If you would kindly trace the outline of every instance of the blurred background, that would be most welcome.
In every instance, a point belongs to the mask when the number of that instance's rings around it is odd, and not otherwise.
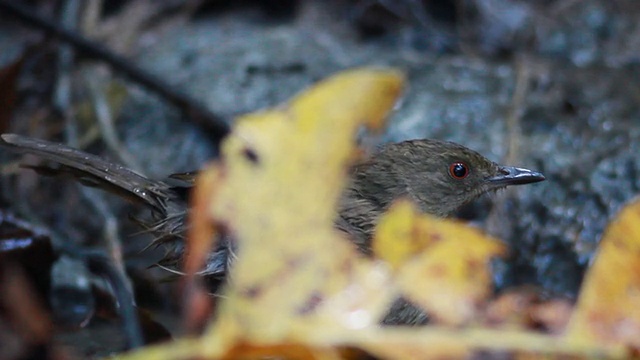
[[[162,179],[173,173],[198,169],[216,154],[217,142],[235,116],[281,103],[304,88],[337,71],[361,65],[394,66],[406,72],[409,83],[404,98],[390,118],[387,131],[373,141],[378,143],[424,137],[454,141],[478,151],[494,161],[542,171],[548,181],[483,197],[458,215],[509,243],[510,256],[494,264],[496,290],[532,285],[551,295],[573,299],[608,220],[640,190],[640,3],[633,0],[304,0],[170,0],[161,2],[149,0],[43,0],[39,1],[0,1],[0,133],[12,132],[65,143],[107,157],[152,178]],[[139,307],[154,310],[153,320],[161,335],[175,323],[176,292],[160,280],[168,275],[159,269],[146,269],[162,256],[162,249],[142,251],[151,239],[127,218],[148,212],[115,196],[19,168],[24,159],[0,147],[0,250],[5,258],[22,256],[23,270],[1,267],[0,276],[7,277],[17,271],[40,281],[28,295],[39,292],[56,325],[68,324],[55,336],[87,357],[119,352],[124,346],[123,334],[114,333],[109,285],[92,276],[84,263],[57,254],[55,249],[63,244],[104,251],[119,269],[128,272]],[[18,343],[0,334],[0,344]],[[31,348],[21,342],[23,352],[48,350]]]

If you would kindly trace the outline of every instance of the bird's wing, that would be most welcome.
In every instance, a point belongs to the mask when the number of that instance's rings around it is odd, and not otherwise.
[[[343,196],[340,203],[337,216],[334,225],[337,229],[343,231],[347,236],[358,248],[363,253],[368,255],[371,254],[371,238],[379,217],[383,209],[378,205],[373,203],[367,199],[357,196],[351,191],[348,190]]]

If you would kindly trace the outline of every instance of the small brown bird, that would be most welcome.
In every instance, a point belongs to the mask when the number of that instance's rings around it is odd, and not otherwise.
[[[371,254],[371,239],[380,215],[397,199],[403,197],[411,199],[423,212],[442,217],[451,216],[463,206],[485,193],[498,190],[507,186],[539,182],[546,179],[541,173],[516,167],[498,165],[476,152],[455,143],[429,139],[386,144],[375,155],[366,161],[355,166],[351,174],[351,182],[344,192],[340,204],[336,226],[350,235],[351,239],[364,254]],[[389,325],[417,325],[427,323],[428,317],[423,311],[401,298],[393,304],[383,323]]]
[[[422,139],[384,145],[369,159],[353,167],[350,181],[341,199],[336,220],[336,227],[345,232],[364,254],[370,254],[372,234],[380,216],[395,200],[404,197],[411,199],[426,213],[442,217],[450,216],[466,204],[485,193],[512,185],[526,184],[546,180],[541,173],[510,166],[501,166],[487,159],[478,153],[456,143],[427,139]],[[171,250],[163,264],[174,266],[183,254],[182,236],[185,226],[187,204],[179,189],[164,182],[145,178],[121,166],[109,162],[99,157],[62,145],[6,133],[2,138],[6,145],[18,151],[33,154],[62,165],[55,169],[40,166],[34,167],[60,173],[70,173],[87,185],[98,186],[146,203],[152,210],[154,221],[147,227],[158,236],[157,243],[172,243]],[[410,324],[421,323],[425,318],[424,313],[405,302],[401,301],[396,303],[384,322],[390,324]],[[223,247],[210,255],[204,274],[210,276],[220,276],[227,269],[228,249]]]
[[[351,177],[351,182],[345,191],[341,200],[337,227],[348,233],[362,252],[369,253],[371,248],[370,240],[379,217],[394,200],[403,197],[411,199],[423,212],[442,217],[451,216],[464,205],[485,193],[512,185],[526,184],[546,180],[542,174],[531,170],[496,164],[478,153],[456,143],[427,139],[385,144],[372,158],[354,167]]]

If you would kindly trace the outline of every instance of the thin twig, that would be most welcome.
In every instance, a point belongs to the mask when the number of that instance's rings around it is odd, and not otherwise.
[[[102,136],[102,138],[107,146],[126,166],[140,174],[144,174],[143,170],[139,163],[133,155],[127,151],[118,138],[113,122],[113,117],[108,103],[93,74],[91,74],[83,77],[88,86],[90,95],[92,99],[94,110]]]
[[[78,131],[76,122],[73,113],[71,103],[72,79],[71,73],[74,65],[75,50],[69,44],[63,44],[58,48],[57,55],[57,79],[53,96],[53,105],[65,120],[65,141],[71,146],[77,146]],[[80,7],[78,0],[69,0],[64,2],[61,14],[61,21],[64,26],[70,29],[75,29]]]
[[[97,124],[93,124],[78,138],[78,144],[77,148],[82,149],[87,147],[95,141],[101,137],[100,131],[101,132],[100,128]]]
[[[123,322],[123,326],[128,342],[129,348],[137,348],[144,345],[143,334],[139,323],[134,304],[134,300],[128,287],[128,283],[121,271],[114,267],[112,261],[102,252],[93,251],[80,249],[62,244],[60,251],[86,263],[92,272],[101,276],[110,284],[120,307],[120,311]]]
[[[521,57],[516,60],[515,68],[516,70],[516,82],[510,108],[506,118],[507,153],[503,161],[507,164],[515,164],[519,163],[520,157],[520,150],[522,139],[521,118],[526,107],[526,96],[528,92],[531,76],[530,65],[525,57]],[[513,232],[512,224],[508,220],[509,210],[507,204],[509,200],[515,197],[516,190],[512,187],[496,195],[494,202],[494,206],[488,217],[486,224],[486,230],[491,234],[505,240],[509,239]]]
[[[516,63],[516,84],[509,113],[507,117],[507,129],[508,143],[507,154],[505,160],[508,163],[515,163],[520,160],[520,149],[522,138],[521,118],[525,109],[525,102],[529,87],[531,76],[530,66],[525,57],[518,59]]]

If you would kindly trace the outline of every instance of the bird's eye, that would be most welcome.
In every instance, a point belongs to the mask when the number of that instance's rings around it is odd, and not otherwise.
[[[449,172],[452,177],[456,179],[463,179],[468,176],[469,172],[467,165],[461,162],[456,162],[451,164],[449,168]]]

